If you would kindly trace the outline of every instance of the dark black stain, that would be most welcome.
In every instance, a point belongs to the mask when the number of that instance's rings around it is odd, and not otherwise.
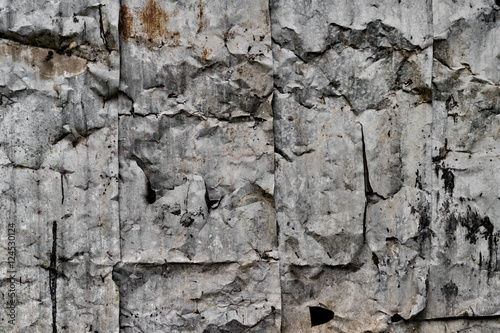
[[[379,259],[377,255],[373,252],[372,253],[372,260],[376,267],[378,268],[379,266]]]
[[[484,22],[488,23],[492,23],[496,22],[496,15],[495,11],[491,11],[490,13],[484,13],[482,14]],[[496,1],[497,3],[498,6],[498,1]]]
[[[211,202],[209,197],[208,188],[206,182],[205,183],[205,193],[204,197],[208,212],[210,212],[212,206],[212,202]]]
[[[374,195],[380,199],[386,199],[374,191],[371,186],[369,178],[369,172],[366,153],[366,147],[364,138],[364,134],[363,125],[359,123],[361,127],[362,150],[363,162],[364,176],[365,198],[366,198],[363,216],[363,240],[366,244],[366,228],[367,230],[366,221],[367,208],[372,199]]]
[[[366,149],[364,137],[363,125],[360,122],[361,127],[362,141],[362,149],[363,159],[364,175],[365,195],[370,195],[374,193],[369,180],[369,173],[367,160],[366,153]]]
[[[454,238],[454,233],[458,225],[460,224],[458,219],[459,217],[455,215],[451,214],[453,215],[449,215],[445,226],[445,230],[447,235]]]
[[[416,208],[412,207],[411,211],[412,215],[418,213],[419,223],[418,228],[418,232],[416,238],[417,242],[422,245],[428,240],[430,240],[434,233],[431,228],[431,210],[430,205],[425,199],[421,198]]]
[[[57,260],[57,222],[53,220],[52,229],[52,251],[50,256],[49,277],[49,284],[52,306],[52,332],[57,333],[57,272],[56,268]]]
[[[151,183],[150,182],[148,178],[146,178],[146,200],[149,204],[153,204],[156,200],[156,191],[152,189]]]
[[[366,227],[367,229],[366,223],[366,219],[368,203],[369,203],[367,199],[365,202],[364,208],[363,219],[363,242],[366,243]]]
[[[54,55],[53,51],[48,51],[48,54],[45,59],[46,61],[50,61],[53,57],[53,53]]]
[[[65,198],[64,193],[64,178],[63,174],[60,175],[61,191],[61,205],[65,204],[64,203]]]
[[[169,206],[169,210],[171,214],[178,216],[181,214],[181,206],[177,203],[171,206]]]
[[[436,236],[431,226],[432,218],[431,204],[426,200],[425,195],[421,195],[418,202],[417,206],[411,206],[411,214],[418,217],[418,231],[413,238],[417,244],[418,250],[421,254],[423,256],[431,250],[432,243],[431,245],[432,237]],[[392,240],[392,237],[386,239],[386,241]],[[397,242],[397,239],[393,240]]]
[[[446,100],[445,105],[447,111],[449,111],[458,106],[458,104],[454,99],[453,95],[450,95],[448,99]]]
[[[444,168],[442,168],[442,174],[441,179],[444,180],[444,188],[449,195],[453,197],[454,183],[455,178],[453,173],[450,169]]]
[[[417,170],[416,173],[415,187],[421,190],[423,189],[421,181],[421,175],[419,174],[419,170]]]
[[[180,220],[180,224],[184,227],[187,227],[191,226],[194,221],[193,213],[187,212],[183,214]]]
[[[437,156],[432,157],[432,161],[435,163],[437,163],[445,159],[447,155],[447,153],[451,151],[452,150],[449,150],[447,146],[448,144],[448,140],[446,139],[443,147],[439,148],[439,155]]]
[[[311,323],[311,327],[312,327],[324,324],[330,321],[334,318],[334,312],[330,310],[320,307],[316,307],[312,306],[314,307],[309,307]]]
[[[494,227],[490,220],[489,216],[481,217],[477,212],[472,210],[470,206],[467,206],[467,211],[463,214],[453,214],[449,215],[447,220],[446,227],[446,233],[453,234],[457,227],[459,225],[467,229],[467,233],[465,237],[471,244],[476,244],[478,237],[478,235],[482,235],[485,239],[493,238]]]
[[[98,6],[99,18],[100,36],[102,39],[105,47],[109,54],[111,51],[108,44],[106,33],[104,27],[102,16],[102,7],[106,5],[100,4]]]
[[[450,281],[441,288],[441,291],[442,293],[445,297],[447,302],[451,302],[452,301],[457,297],[458,293],[458,288],[456,284],[452,281]]]

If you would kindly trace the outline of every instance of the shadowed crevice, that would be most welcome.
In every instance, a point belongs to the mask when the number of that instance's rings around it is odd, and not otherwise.
[[[334,318],[334,312],[330,310],[320,307],[310,306],[312,307],[309,307],[311,323],[311,327],[312,327],[324,324],[330,321]]]

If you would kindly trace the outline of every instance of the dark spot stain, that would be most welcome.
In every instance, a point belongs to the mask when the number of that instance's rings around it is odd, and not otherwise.
[[[191,226],[194,221],[194,218],[192,213],[187,212],[183,214],[180,220],[180,224],[184,227],[188,227]]]
[[[445,159],[447,155],[447,153],[451,151],[447,148],[448,142],[447,138],[446,140],[445,138],[445,142],[443,147],[439,148],[439,155],[437,156],[432,157],[432,161],[435,163],[439,162]]]
[[[312,307],[309,307],[311,323],[311,327],[312,327],[324,324],[330,321],[334,318],[334,312],[330,310],[320,307],[310,306]]]
[[[442,174],[441,179],[444,180],[444,189],[447,190],[445,191],[451,195],[449,196],[453,196],[454,184],[454,179],[455,179],[454,175],[450,169],[443,168],[442,170]]]
[[[421,177],[419,173],[419,170],[416,171],[415,187],[421,190],[423,190],[422,184],[421,181]]]
[[[484,228],[483,235],[486,239],[487,237],[491,237],[493,233],[494,227],[490,220],[487,216],[482,218],[478,213],[474,211],[473,212],[469,205],[467,212],[465,216],[458,217],[459,223],[468,230],[468,234],[466,235],[466,239],[470,241],[472,245],[475,244],[477,240],[477,235],[480,231],[480,228],[483,227]]]
[[[139,16],[143,26],[145,32],[149,38],[160,38],[164,36],[168,33],[167,27],[168,19],[168,15],[155,0],[148,0],[147,4],[141,12]]]
[[[122,38],[124,42],[128,42],[129,38],[132,36],[133,16],[130,11],[128,7],[126,5],[122,5],[120,8],[119,15],[119,31]]]
[[[452,301],[457,297],[458,293],[458,288],[456,284],[454,282],[450,281],[441,288],[441,291],[442,293],[445,297],[447,302],[451,302]]]
[[[48,51],[48,54],[45,59],[46,61],[50,61],[53,57],[54,54],[53,51]]]
[[[493,11],[489,12],[491,13],[484,13],[482,14],[483,18],[483,21],[487,23],[492,23],[496,22],[496,13]]]
[[[454,99],[453,95],[450,95],[448,99],[446,100],[445,105],[447,111],[449,111],[458,106],[458,104]]]
[[[177,203],[169,207],[169,210],[171,214],[178,216],[181,214],[181,206]]]
[[[430,207],[429,203],[424,201],[425,200],[421,200],[418,205],[419,221],[418,231],[421,238],[428,238],[432,235],[432,231],[430,230],[431,218],[431,214]]]
[[[458,113],[448,113],[447,117],[448,115],[448,117],[452,117],[454,121],[454,123],[457,123]]]

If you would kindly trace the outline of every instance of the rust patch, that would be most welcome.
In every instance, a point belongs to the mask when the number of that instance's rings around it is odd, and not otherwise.
[[[203,60],[207,60],[207,57],[209,53],[207,49],[205,48],[203,48],[202,51],[202,56]]]
[[[167,27],[168,19],[168,15],[155,0],[148,0],[148,1],[144,9],[141,11],[139,16],[143,26],[145,32],[149,38],[164,37],[168,32]]]
[[[203,21],[204,11],[203,7],[202,0],[200,0],[199,3],[198,7],[199,9],[198,17],[199,21],[197,33],[200,33],[203,29]]]
[[[56,76],[61,76],[65,73],[74,74],[78,74],[84,72],[87,67],[87,60],[79,57],[70,57],[66,55],[60,55],[56,53],[53,56],[49,61],[46,60],[47,50],[42,48],[30,47],[30,55],[27,60],[28,63],[32,62],[35,64],[35,68],[38,72],[41,79],[47,80],[51,80]]]
[[[130,11],[128,7],[126,5],[122,5],[120,8],[119,15],[119,31],[122,38],[124,42],[128,42],[129,38],[132,36],[133,16]]]
[[[35,69],[41,80],[52,80],[57,76],[61,76],[67,73],[75,75],[84,72],[87,67],[87,60],[85,59],[73,56],[61,55],[55,53],[48,49],[29,46],[9,41],[9,43],[4,44],[0,44],[0,57],[11,57],[13,62],[22,62]],[[52,52],[50,57],[47,56]]]

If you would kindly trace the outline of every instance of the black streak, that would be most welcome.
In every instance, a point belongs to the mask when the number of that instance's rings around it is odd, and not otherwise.
[[[62,196],[61,200],[61,204],[64,204],[64,198],[65,200],[64,193],[64,183],[63,174],[60,175],[61,185],[61,192]]]
[[[397,314],[390,319],[394,318],[393,322],[401,321],[401,320],[405,322],[423,322],[444,321],[467,320],[471,321],[476,320],[496,320],[500,318],[500,315],[480,316],[461,316],[443,317],[420,319],[415,318],[405,319],[399,315]]]
[[[367,160],[366,155],[366,149],[365,145],[364,136],[363,126],[360,122],[361,127],[362,141],[363,160],[364,172],[364,173],[365,195],[369,195],[373,194],[373,190],[370,184],[369,177],[369,173]]]
[[[153,204],[156,200],[156,192],[152,187],[149,179],[146,175],[146,181],[145,179],[146,185],[146,199],[149,204]]]
[[[365,244],[366,242],[366,216],[368,204],[368,200],[366,200],[365,203],[363,218],[363,240]]]
[[[99,4],[101,5],[98,5],[99,14],[100,28],[100,33],[101,37],[103,40],[105,47],[109,54],[111,51],[109,48],[105,32],[104,31],[104,27],[102,17],[102,11],[101,7],[105,5]]]
[[[379,266],[379,259],[377,255],[373,252],[372,253],[372,260],[374,264],[375,264],[378,269]]]
[[[444,168],[442,168],[442,173],[443,171],[441,178],[442,179],[444,180],[444,187],[447,193],[448,192],[451,196],[453,195],[454,185],[454,175],[452,171],[448,169]]]
[[[362,141],[363,165],[364,169],[364,176],[365,194],[365,198],[366,196],[363,218],[363,240],[365,244],[366,242],[366,216],[368,204],[369,203],[368,196],[372,194],[373,192],[369,180],[368,164],[367,163],[365,144],[364,137],[363,125],[360,123],[361,127]]]
[[[54,221],[52,227],[52,236],[53,240],[52,247],[52,252],[50,257],[49,276],[49,283],[52,305],[52,332],[57,333],[57,326],[56,322],[57,312],[57,300],[56,296],[57,288],[57,272],[56,268],[57,248],[57,223],[58,222]]]

